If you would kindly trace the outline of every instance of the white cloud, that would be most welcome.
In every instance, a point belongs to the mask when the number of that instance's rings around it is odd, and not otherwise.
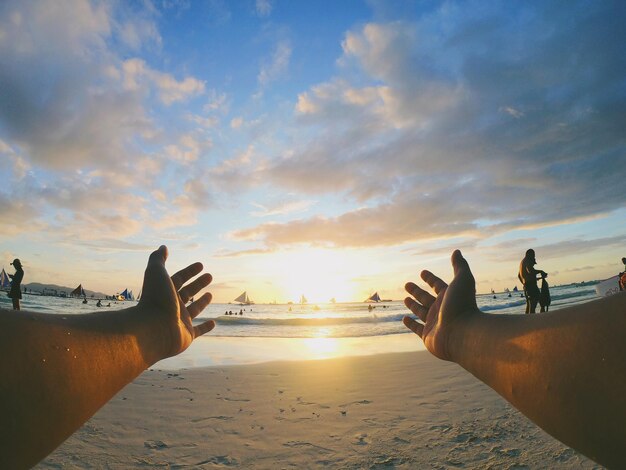
[[[251,203],[260,210],[253,211],[249,214],[255,217],[267,217],[279,215],[286,215],[305,211],[317,202],[313,200],[300,200],[298,201],[293,201],[283,202],[269,206],[270,207],[257,203]]]
[[[205,139],[200,141],[190,134],[185,134],[180,137],[177,145],[169,145],[165,147],[165,152],[170,158],[183,163],[190,163],[196,161],[201,154],[201,152],[210,148],[212,144],[210,140]]]
[[[260,17],[266,17],[270,15],[272,11],[273,7],[271,0],[256,0],[255,6],[257,15]]]
[[[500,110],[498,111],[506,113],[515,118],[518,119],[524,116],[523,112],[510,106],[505,106],[498,109]]]
[[[533,5],[533,15],[542,21],[514,21],[499,5],[482,12],[454,3],[453,8],[443,7],[415,23],[368,24],[346,33],[338,75],[301,93],[295,106],[297,123],[302,126],[295,146],[285,149],[255,174],[259,181],[308,195],[333,194],[366,205],[366,209],[350,210],[337,217],[315,217],[278,224],[264,224],[236,233],[243,240],[256,240],[268,247],[291,243],[319,243],[340,246],[386,245],[446,236],[484,237],[515,229],[567,224],[608,213],[624,206],[623,196],[615,190],[626,177],[626,165],[615,165],[624,155],[624,136],[616,123],[626,111],[626,101],[621,84],[626,60],[614,41],[604,42],[605,37],[626,37],[607,6],[596,5],[591,13],[578,3],[569,13],[570,23],[564,27],[553,9]],[[604,21],[589,23],[590,16]]]
[[[13,177],[3,189],[0,199],[11,201],[3,204],[0,225],[3,235],[45,229],[50,238],[93,241],[132,236],[149,227],[147,221],[153,218],[145,196],[154,189],[157,178],[165,169],[171,171],[198,158],[211,144],[207,137],[200,138],[182,130],[160,129],[156,114],[148,110],[157,99],[166,104],[188,100],[205,94],[205,83],[188,75],[180,79],[150,67],[141,59],[122,60],[121,56],[149,45],[160,46],[160,37],[154,19],[157,13],[148,2],[136,9],[119,2],[58,1],[60,2],[9,1],[0,3],[0,53],[3,62],[0,73],[0,153],[19,151],[10,155]],[[164,142],[176,142],[172,154],[181,161],[164,161]],[[159,210],[159,216],[167,217],[171,208]],[[207,119],[195,124],[210,124]]]
[[[208,129],[216,127],[219,123],[218,117],[210,116],[207,117],[193,114],[189,114],[186,116],[188,120],[193,122],[197,124],[203,128]]]
[[[233,118],[230,123],[231,128],[236,129],[240,128],[243,124],[244,122],[242,117],[235,117],[237,118]]]
[[[261,86],[265,86],[269,83],[278,79],[287,72],[292,52],[291,44],[285,40],[283,40],[278,43],[274,52],[271,58],[268,62],[263,63],[259,72],[257,79]]]
[[[135,91],[143,88],[146,84],[153,85],[157,90],[158,96],[164,104],[169,105],[178,101],[184,101],[195,96],[202,95],[205,91],[205,83],[193,77],[187,77],[180,81],[176,80],[172,75],[151,69],[142,59],[127,59],[122,66],[124,74],[123,82],[126,89]]]

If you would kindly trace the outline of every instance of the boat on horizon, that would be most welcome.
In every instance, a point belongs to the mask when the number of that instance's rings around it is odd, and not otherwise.
[[[238,302],[241,305],[250,305],[255,303],[252,301],[251,300],[247,294],[247,291],[244,291],[241,295],[234,299],[234,302]]]

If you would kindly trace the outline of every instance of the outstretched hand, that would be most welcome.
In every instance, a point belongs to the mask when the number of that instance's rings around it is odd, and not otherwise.
[[[422,289],[412,282],[405,284],[406,291],[414,297],[405,298],[405,304],[422,322],[417,321],[411,317],[404,317],[403,321],[406,326],[422,338],[427,349],[438,358],[446,360],[453,360],[450,353],[449,344],[451,333],[455,328],[462,328],[464,322],[479,312],[475,297],[475,281],[468,264],[459,250],[454,250],[451,259],[454,271],[454,278],[449,285],[429,271],[421,271],[421,278],[434,290],[436,297]]]
[[[215,326],[214,320],[208,320],[196,326],[192,325],[192,320],[199,315],[210,302],[212,298],[211,294],[207,292],[187,306],[189,300],[202,289],[209,285],[213,277],[208,273],[203,274],[185,286],[184,284],[195,276],[202,272],[203,266],[198,262],[194,263],[179,271],[170,277],[167,272],[165,265],[168,255],[168,249],[164,246],[151,253],[145,273],[141,299],[138,306],[140,310],[146,313],[150,320],[160,324],[163,334],[165,358],[178,354],[188,348],[194,339],[212,330]]]

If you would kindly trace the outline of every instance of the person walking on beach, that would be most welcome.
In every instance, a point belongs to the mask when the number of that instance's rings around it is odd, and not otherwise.
[[[8,296],[12,299],[13,309],[16,310],[20,310],[20,299],[22,298],[21,285],[22,279],[23,281],[24,272],[23,268],[19,259],[16,258],[11,264],[15,267],[16,271],[14,275],[8,274],[11,279],[11,287]]]
[[[518,277],[524,287],[524,294],[526,298],[526,305],[525,314],[536,313],[536,307],[540,299],[541,294],[537,284],[537,275],[539,275],[541,279],[547,278],[547,273],[541,270],[537,270],[533,267],[536,265],[535,253],[533,249],[529,249],[520,263]]]

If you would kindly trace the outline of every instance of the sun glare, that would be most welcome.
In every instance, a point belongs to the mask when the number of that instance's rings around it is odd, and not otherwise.
[[[358,287],[354,280],[362,271],[365,263],[354,254],[349,252],[324,249],[309,248],[296,251],[288,251],[274,254],[267,262],[266,271],[274,273],[274,279],[284,301],[299,303],[302,295],[310,303],[325,303],[334,298],[337,302],[356,300],[358,292]]]
[[[323,359],[335,356],[337,355],[340,347],[339,342],[336,338],[328,338],[321,337],[317,338],[307,338],[302,340],[304,345],[310,352],[312,357],[316,359]]]

